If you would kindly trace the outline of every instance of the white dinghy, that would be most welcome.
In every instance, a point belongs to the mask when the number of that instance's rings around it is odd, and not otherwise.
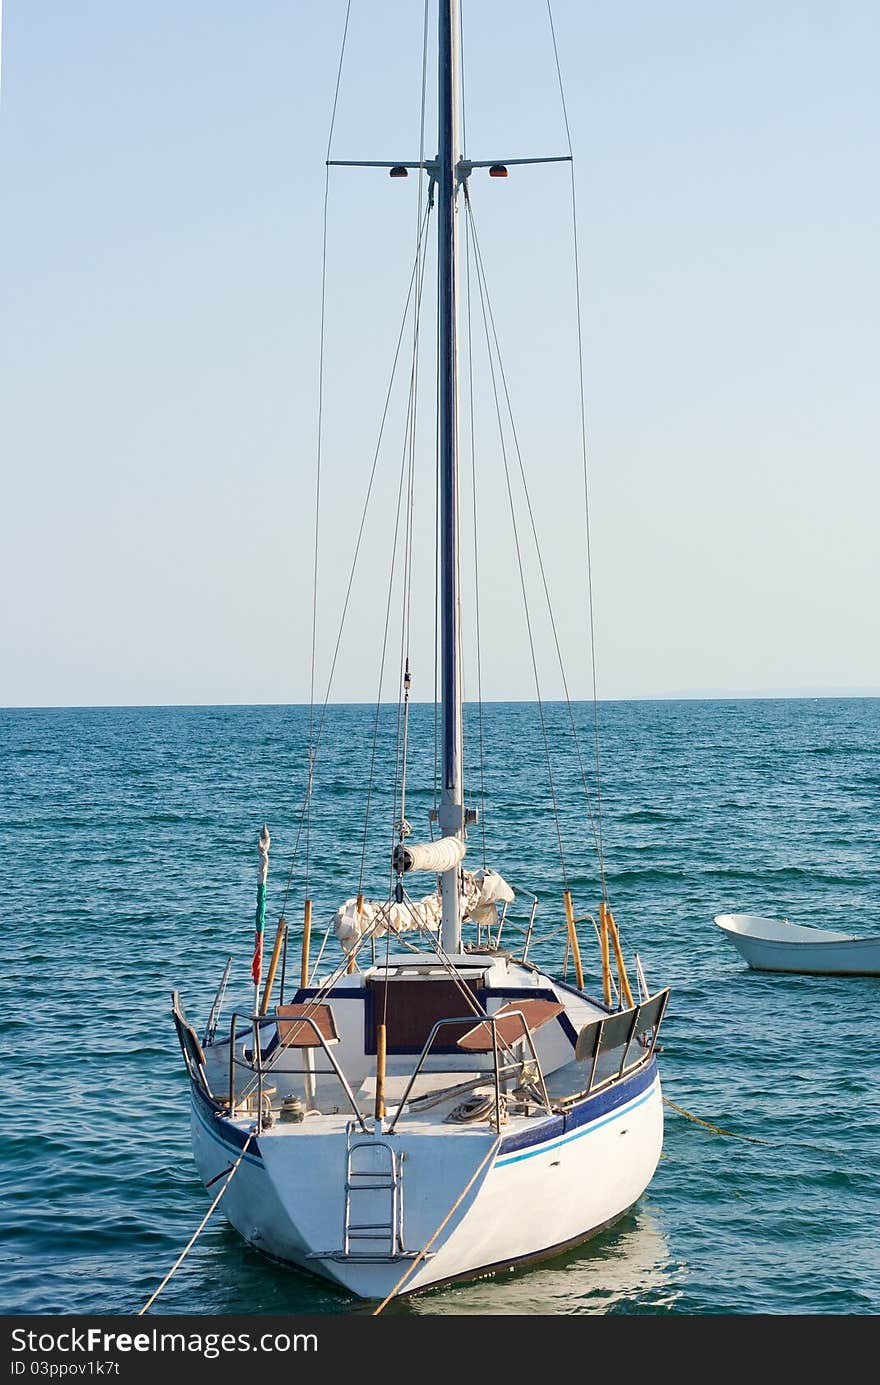
[[[718,914],[713,920],[730,940],[752,969],[765,971],[822,975],[844,975],[863,976],[880,975],[880,937],[859,938],[850,934],[789,923],[788,919],[778,920],[749,914]]]
[[[460,145],[458,0],[438,0],[438,152],[435,158],[365,165],[401,178],[414,169],[424,188],[424,225],[437,221],[437,333],[413,330],[413,341],[437,341],[428,376],[437,380],[436,431],[422,451],[431,494],[436,460],[439,515],[428,532],[439,534],[439,708],[435,766],[436,800],[421,845],[411,841],[406,812],[410,674],[409,648],[401,650],[398,771],[386,854],[374,876],[388,883],[387,898],[366,899],[355,847],[343,861],[350,874],[316,963],[311,956],[312,897],[305,864],[302,935],[297,937],[298,985],[285,995],[287,924],[283,908],[265,981],[261,966],[270,834],[261,835],[252,1003],[221,1020],[228,966],[206,1027],[197,1034],[174,993],[173,1014],[188,1073],[194,1160],[210,1197],[223,1188],[223,1213],[246,1241],[276,1261],[325,1277],[359,1297],[378,1300],[537,1259],[582,1241],[626,1214],[652,1180],[662,1150],[663,1109],[656,1053],[669,991],[650,991],[637,958],[634,996],[609,900],[596,782],[588,784],[567,689],[571,728],[553,744],[544,736],[550,786],[542,802],[539,786],[530,786],[529,812],[539,804],[564,849],[549,759],[574,746],[589,810],[573,830],[569,871],[595,870],[597,914],[577,917],[564,858],[549,922],[536,937],[537,893],[555,888],[545,855],[514,864],[515,886],[485,863],[472,870],[467,855],[481,801],[478,775],[465,785],[463,735],[458,408],[459,222],[473,223],[471,175],[508,176],[504,161],[465,158]],[[586,923],[597,944],[594,995],[585,983],[578,925]],[[311,801],[323,716],[315,717],[304,812]],[[414,311],[425,276],[421,234],[416,251]],[[535,961],[557,940],[560,967],[553,973]],[[572,447],[573,475],[583,485],[582,439]],[[583,515],[584,497],[574,483],[564,507]],[[400,561],[412,562],[421,548],[408,536]],[[565,153],[549,159],[511,159],[509,163],[571,162]],[[597,861],[580,861],[592,831]],[[488,351],[499,349],[487,326]]]

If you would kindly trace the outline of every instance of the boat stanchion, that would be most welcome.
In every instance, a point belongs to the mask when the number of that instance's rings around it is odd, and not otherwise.
[[[575,971],[576,983],[579,990],[584,990],[584,977],[581,957],[577,935],[571,892],[566,889],[563,894],[567,925],[568,939],[573,957]]]
[[[363,892],[358,892],[356,904],[358,927],[360,924],[360,920],[362,915],[364,900]],[[355,950],[353,949],[349,958],[346,970],[348,974],[352,974],[355,970],[356,964]],[[360,927],[358,934],[360,937]]]
[[[281,916],[278,923],[274,944],[260,1008],[260,1014],[267,1014],[270,999],[280,958],[282,946],[286,933],[287,923],[285,917]]]
[[[606,917],[608,929],[614,949],[621,997],[628,1008],[632,1008],[634,1004],[631,988],[628,979],[617,927],[611,910],[606,907]]]
[[[300,984],[303,989],[308,985],[309,975],[310,943],[312,912],[312,899],[306,899],[304,906],[303,932],[301,960],[301,976]]]
[[[377,1120],[382,1120],[386,1115],[385,1096],[386,1054],[386,1024],[378,1024],[376,1031],[376,1048],[377,1052],[376,1072],[375,1115]]]
[[[599,907],[601,959],[602,963],[603,997],[606,1005],[610,1005],[612,996],[611,983],[608,910],[607,904],[602,900]]]
[[[311,924],[312,920],[312,901],[308,897],[304,903],[303,931],[301,961],[301,974],[300,984],[303,989],[308,985],[309,977]],[[304,1092],[306,1109],[313,1109],[317,1092],[312,1050],[306,1047],[302,1051],[302,1059],[304,1078]]]

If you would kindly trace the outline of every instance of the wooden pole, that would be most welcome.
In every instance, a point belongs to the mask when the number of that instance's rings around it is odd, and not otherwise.
[[[312,900],[307,898],[304,904],[303,934],[301,960],[301,988],[307,987],[309,982],[310,941],[312,914]],[[311,1047],[304,1047],[302,1052],[304,1079],[304,1090],[307,1109],[313,1109],[316,1093],[316,1084],[313,1069],[313,1055]]]
[[[571,948],[574,963],[576,983],[579,990],[584,990],[584,977],[574,915],[571,892],[566,889],[563,894],[567,922],[568,938]]]
[[[286,920],[283,916],[279,920],[271,958],[260,1009],[260,1014],[267,1014],[269,1002],[280,957],[282,944],[287,927]]]
[[[304,918],[301,963],[301,979],[300,984],[303,989],[309,984],[309,966],[310,940],[312,913],[312,899],[306,899],[304,906]]]
[[[386,1050],[386,1024],[379,1024],[376,1031],[377,1046],[376,1084],[375,1103],[375,1115],[377,1119],[382,1119],[386,1115],[385,1100]]]
[[[634,1002],[627,975],[618,932],[611,910],[609,908],[606,915],[611,938],[614,948],[621,994],[628,1007],[632,1009]]]
[[[357,915],[359,921],[360,919],[363,907],[363,893],[359,892],[357,896]],[[353,952],[348,961],[347,973],[351,974],[355,971],[356,961]]]
[[[602,900],[599,907],[600,923],[600,940],[602,964],[603,988],[603,997],[607,1006],[611,1004],[611,986],[608,913],[606,903]]]

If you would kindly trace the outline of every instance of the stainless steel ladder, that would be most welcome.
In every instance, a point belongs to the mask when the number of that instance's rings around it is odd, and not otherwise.
[[[351,1139],[350,1128],[347,1154],[343,1235],[343,1254],[346,1258],[385,1259],[405,1254],[403,1240],[403,1152],[395,1152],[387,1141],[374,1138]],[[353,1220],[353,1216],[366,1217],[379,1215],[381,1220]],[[377,1200],[382,1210],[379,1214],[374,1210]],[[369,1210],[358,1211],[366,1203]],[[383,1214],[387,1199],[387,1217]]]

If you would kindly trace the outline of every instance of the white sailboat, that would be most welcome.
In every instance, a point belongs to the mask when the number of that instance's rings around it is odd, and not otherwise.
[[[504,163],[464,159],[459,145],[458,0],[439,0],[438,87],[439,135],[436,159],[385,167],[398,177],[409,167],[427,172],[438,226],[438,379],[441,674],[439,837],[421,844],[411,843],[401,810],[387,899],[371,902],[358,893],[341,902],[335,919],[340,963],[318,976],[310,958],[311,904],[305,903],[300,984],[291,998],[273,1001],[283,919],[261,995],[219,1023],[228,967],[205,1031],[199,1038],[174,994],[174,1018],[189,1076],[193,1149],[200,1176],[212,1194],[224,1187],[223,1213],[246,1241],[277,1261],[326,1278],[360,1298],[377,1300],[535,1260],[581,1242],[617,1220],[638,1201],[654,1174],[662,1147],[663,1115],[656,1043],[669,992],[649,992],[640,964],[634,999],[605,885],[594,926],[599,948],[601,994],[586,991],[574,905],[567,889],[555,910],[566,957],[574,963],[574,985],[530,961],[537,890],[518,951],[512,944],[514,891],[496,871],[467,869],[467,836],[475,816],[466,803],[463,767],[459,560],[458,328],[458,220],[474,169],[505,173]],[[263,829],[257,929],[261,937],[269,836]],[[415,900],[407,884],[420,874],[437,889]],[[262,980],[260,943],[254,980]]]

